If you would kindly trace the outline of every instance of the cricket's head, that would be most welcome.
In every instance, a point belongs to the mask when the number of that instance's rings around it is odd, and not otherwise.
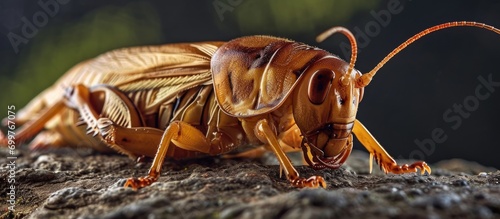
[[[303,150],[305,159],[312,168],[316,169],[331,168],[333,169],[341,166],[349,155],[352,147],[352,138],[351,133],[357,113],[358,105],[362,98],[364,90],[364,86],[359,86],[358,82],[362,76],[360,72],[354,68],[356,44],[353,42],[353,54],[350,63],[343,60],[336,56],[329,54],[310,64],[297,87],[292,95],[293,101],[292,107],[295,123],[301,131],[303,138],[301,146]],[[343,33],[354,38],[347,29],[338,27],[334,31]]]
[[[309,68],[294,95],[293,110],[295,122],[303,134],[302,147],[304,156],[309,165],[315,169],[330,168],[338,168],[344,163],[352,148],[352,137],[351,133],[359,103],[363,96],[364,88],[369,84],[376,73],[386,62],[409,45],[420,38],[432,32],[451,27],[467,26],[483,28],[500,34],[500,30],[486,24],[464,21],[440,24],[429,28],[414,35],[392,51],[368,73],[362,74],[354,68],[357,55],[357,46],[355,37],[350,31],[342,27],[334,27],[321,34],[316,38],[319,43],[334,33],[342,33],[348,38],[351,44],[351,58],[349,64],[337,57],[331,56],[317,61]]]

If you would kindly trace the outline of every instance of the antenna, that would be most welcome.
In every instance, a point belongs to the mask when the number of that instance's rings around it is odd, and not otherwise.
[[[500,30],[492,26],[481,23],[466,21],[458,21],[456,22],[450,22],[437,25],[426,29],[416,34],[404,42],[387,55],[380,63],[378,63],[374,69],[358,78],[357,85],[359,87],[364,87],[368,85],[371,81],[373,77],[380,68],[394,56],[409,45],[415,41],[428,34],[439,30],[448,28],[453,27],[460,27],[465,26],[476,27],[486,29],[494,32],[500,35]]]
[[[333,27],[329,29],[317,36],[316,41],[319,43],[323,41],[327,38],[335,33],[341,33],[346,36],[349,40],[351,45],[351,57],[348,70],[347,73],[349,73],[353,70],[354,66],[357,56],[357,43],[355,38],[353,34],[347,29],[346,28],[337,26],[338,27]]]

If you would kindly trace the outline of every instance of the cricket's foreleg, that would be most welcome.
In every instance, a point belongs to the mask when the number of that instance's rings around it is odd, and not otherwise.
[[[379,165],[382,170],[386,173],[388,172],[398,174],[416,172],[420,168],[422,175],[426,172],[431,173],[431,169],[426,163],[422,161],[416,162],[410,165],[406,164],[402,165],[398,165],[396,162],[385,150],[362,124],[357,120],[355,120],[354,126],[352,131],[363,145],[367,149],[370,154],[370,174],[372,170],[372,162],[374,158]]]
[[[141,153],[138,154],[113,142],[114,138],[110,140],[109,133],[113,131],[115,127],[125,128],[126,127],[140,127],[143,125],[142,118],[131,101],[122,93],[118,90],[108,86],[100,85],[89,88],[81,84],[77,84],[67,88],[65,104],[79,113],[80,121],[76,125],[87,125],[87,134],[100,137],[111,148],[134,159],[139,155],[144,155]],[[155,132],[151,130],[150,132]],[[160,133],[161,131],[156,131]]]
[[[320,186],[326,188],[326,184],[324,180],[321,176],[313,176],[307,179],[305,178],[299,177],[299,174],[285,153],[280,145],[276,135],[273,130],[269,125],[267,119],[263,119],[258,121],[255,128],[255,132],[260,141],[261,141],[275,153],[281,166],[284,170],[287,177],[293,186],[301,188],[304,187],[309,187],[316,188]]]

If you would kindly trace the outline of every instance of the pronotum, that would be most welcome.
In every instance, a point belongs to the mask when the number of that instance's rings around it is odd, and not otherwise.
[[[349,63],[321,49],[286,39],[268,36],[248,36],[225,42],[209,42],[170,44],[158,46],[128,48],[111,51],[73,67],[53,85],[35,98],[19,112],[15,122],[22,125],[16,132],[15,140],[19,142],[35,137],[30,143],[31,149],[64,146],[89,146],[101,151],[116,151],[135,159],[142,156],[155,157],[149,172],[145,177],[129,178],[124,185],[136,189],[150,185],[158,179],[164,159],[168,157],[179,159],[211,155],[219,155],[238,151],[239,156],[255,156],[266,150],[274,152],[287,178],[294,187],[326,187],[326,181],[320,176],[300,177],[285,152],[302,150],[305,161],[314,169],[339,168],[351,153],[353,134],[357,137],[370,154],[370,172],[374,158],[383,171],[392,173],[431,172],[430,168],[423,160],[412,164],[399,165],[395,161],[356,118],[356,113],[364,91],[377,71],[392,57],[410,44],[429,33],[446,28],[467,26],[482,28],[500,34],[500,30],[482,23],[462,21],[441,24],[424,30],[410,38],[392,51],[372,70],[364,75],[354,68],[357,54],[356,41],[351,32],[343,27],[333,27],[317,37],[319,43],[334,33],[343,33],[350,40],[352,53]],[[7,145],[9,139],[0,132],[0,145]],[[245,151],[235,149],[244,147]]]

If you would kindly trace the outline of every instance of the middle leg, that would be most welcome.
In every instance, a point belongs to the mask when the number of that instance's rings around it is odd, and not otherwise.
[[[210,154],[223,153],[220,148],[229,148],[222,145],[220,145],[220,141],[209,141],[201,131],[185,122],[179,121],[174,121],[168,126],[159,139],[159,144],[155,145],[158,148],[154,157],[154,159],[147,176],[136,178],[129,178],[124,186],[136,189],[145,187],[158,180],[165,157],[174,155],[173,150],[177,147],[185,150],[203,153],[204,154]],[[141,131],[132,131],[132,129],[128,129],[131,132],[125,135],[132,139],[136,137],[142,138]],[[127,131],[128,128],[119,128],[123,131]],[[117,130],[115,135],[122,131]],[[122,142],[114,142],[117,144],[122,144]],[[180,159],[184,157],[176,157]],[[221,133],[219,134],[223,135],[225,134]]]

